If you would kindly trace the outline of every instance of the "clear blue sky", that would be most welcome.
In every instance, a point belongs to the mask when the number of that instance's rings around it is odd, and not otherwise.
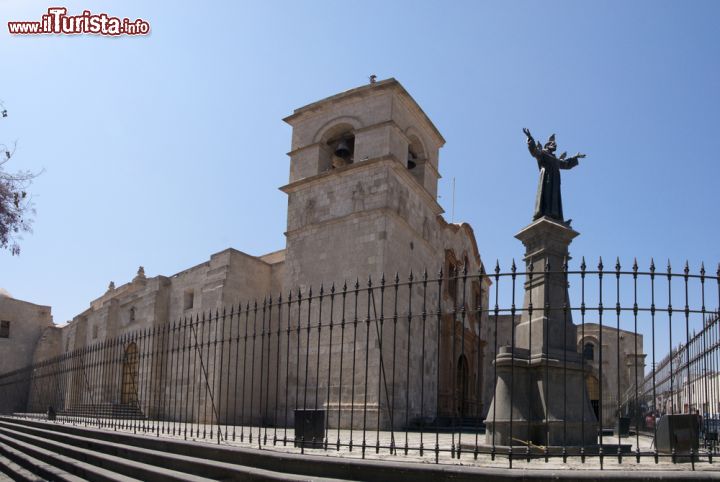
[[[702,259],[713,274],[720,259],[718,208],[720,105],[720,2],[502,2],[315,2],[60,2],[76,15],[84,9],[149,21],[153,32],[147,37],[42,36],[12,38],[6,31],[7,20],[38,20],[50,4],[23,0],[0,0],[0,95],[11,115],[0,124],[0,140],[20,143],[11,168],[47,169],[31,188],[37,210],[34,233],[25,236],[20,257],[0,252],[0,285],[20,299],[51,305],[58,324],[79,313],[114,280],[118,284],[130,281],[141,264],[149,275],[170,275],[208,259],[211,254],[230,246],[255,255],[283,248],[287,197],[276,189],[287,182],[290,128],[280,120],[295,108],[367,82],[368,74],[399,79],[448,140],[441,152],[441,202],[450,218],[452,178],[456,178],[455,220],[473,225],[481,254],[488,265],[498,258],[505,267],[522,256],[522,245],[512,236],[531,220],[538,170],[526,149],[521,128],[528,126],[539,139],[557,132],[559,151],[585,152],[589,157],[562,178],[565,212],[581,235],[571,246],[575,259],[619,258],[629,266],[634,255],[646,266],[652,255],[664,265],[668,257],[678,267],[687,259],[695,270]]]

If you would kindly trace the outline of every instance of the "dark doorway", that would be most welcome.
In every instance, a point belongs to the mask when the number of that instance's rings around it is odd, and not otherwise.
[[[600,412],[599,395],[599,384],[598,380],[595,376],[590,375],[586,379],[588,394],[591,405],[598,421],[600,421],[600,417],[599,410]]]
[[[137,405],[138,399],[138,366],[139,365],[137,344],[132,343],[126,348],[123,360],[122,371],[121,400],[121,404],[126,405]]]
[[[456,392],[456,409],[459,416],[463,417],[467,415],[468,409],[469,377],[469,371],[467,359],[465,355],[461,355],[458,361],[457,369]]]

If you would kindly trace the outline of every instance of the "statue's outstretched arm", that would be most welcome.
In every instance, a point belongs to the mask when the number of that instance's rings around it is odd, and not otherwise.
[[[523,132],[524,132],[527,138],[527,143],[528,149],[533,157],[537,157],[539,149],[536,143],[528,128],[523,128]]]
[[[571,169],[579,164],[579,159],[587,157],[585,154],[578,153],[575,155],[570,157],[565,160],[560,162],[559,167],[562,169]]]

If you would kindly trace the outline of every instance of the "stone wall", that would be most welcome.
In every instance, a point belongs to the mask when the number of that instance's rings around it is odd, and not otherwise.
[[[9,337],[0,337],[0,375],[24,368],[30,364],[37,344],[44,330],[52,326],[51,308],[11,298],[0,294],[0,320],[9,322]],[[12,392],[9,386],[0,389],[4,391],[4,396],[0,397],[0,413],[10,412],[23,409],[28,395],[29,383],[24,382],[12,385]]]
[[[598,380],[602,380],[602,393],[599,398],[602,402],[602,426],[608,428],[614,428],[620,410],[628,399],[634,397],[634,387],[638,386],[638,396],[641,397],[645,368],[645,357],[642,335],[613,327],[614,322],[610,321],[602,326],[602,378],[600,374],[600,324],[587,322],[582,326],[578,326],[577,346],[579,352],[583,353],[585,344],[590,343],[593,347],[593,358],[585,358],[592,370],[591,376]],[[637,362],[637,373],[635,369]]]
[[[0,373],[6,373],[27,366],[31,362],[35,348],[43,330],[52,325],[51,307],[39,305],[0,295],[0,320],[10,321],[9,337],[0,339],[0,351],[3,355],[0,359]]]

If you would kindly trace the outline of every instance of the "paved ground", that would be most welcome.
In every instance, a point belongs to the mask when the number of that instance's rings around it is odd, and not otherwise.
[[[484,434],[466,431],[454,433],[367,431],[365,435],[365,448],[363,452],[363,431],[329,429],[327,448],[305,448],[304,453],[334,457],[343,457],[449,464],[503,468],[511,466],[507,454],[498,454],[494,459],[490,453],[492,447],[484,444]],[[217,444],[282,452],[299,453],[302,449],[294,447],[292,439],[294,433],[292,429],[250,426],[221,426],[218,438],[218,426],[135,420],[118,420],[100,419],[101,428],[118,431]],[[653,455],[652,438],[644,435],[621,438],[621,444],[630,446],[631,454],[623,455],[620,463],[615,447],[609,449],[613,455],[606,455],[601,459],[596,455],[586,457],[584,463],[579,456],[569,456],[565,462],[562,456],[532,458],[529,462],[524,458],[512,458],[512,468],[520,468],[574,470],[596,469],[619,470],[692,470],[694,465],[687,461],[672,462],[670,457],[661,457],[657,463]],[[711,471],[720,471],[720,454],[716,452],[710,464],[706,450],[701,450],[702,461],[695,461],[694,470]],[[97,428],[98,421],[94,419],[69,418],[58,422],[63,423]],[[607,436],[602,439],[605,445],[618,444],[618,438]],[[638,463],[634,454],[638,443],[643,455]],[[526,454],[526,446],[514,447],[514,453]],[[452,447],[463,446],[459,457]],[[542,454],[543,447],[532,447]],[[341,443],[339,449],[337,443],[338,437]],[[390,451],[394,441],[395,450]],[[475,456],[476,440],[478,452]],[[436,443],[440,450],[435,451]]]

